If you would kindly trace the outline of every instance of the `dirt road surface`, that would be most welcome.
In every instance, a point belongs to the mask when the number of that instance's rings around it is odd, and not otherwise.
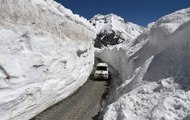
[[[84,86],[81,87],[78,91],[68,98],[53,106],[49,108],[35,117],[30,120],[97,120],[97,114],[101,108],[102,107],[105,105],[105,101],[101,98],[104,98],[106,87],[106,81],[96,81],[89,78],[89,79]]]

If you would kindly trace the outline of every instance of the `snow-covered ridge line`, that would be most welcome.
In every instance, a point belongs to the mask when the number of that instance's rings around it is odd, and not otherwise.
[[[95,41],[95,47],[101,48],[102,46],[106,46],[120,44],[124,42],[127,44],[130,43],[132,39],[133,39],[142,33],[145,29],[141,26],[135,24],[127,21],[120,17],[114,14],[103,15],[97,14],[99,15],[95,15],[90,21],[93,26],[95,26],[95,29],[97,34],[97,38]]]
[[[105,15],[99,14],[95,15],[90,21],[93,21],[93,19],[98,20],[102,20],[103,19],[111,22],[115,20],[113,19],[116,18],[121,21],[125,21],[124,19],[119,16],[112,13]],[[127,22],[128,21],[126,21],[126,22]]]
[[[95,39],[96,35],[91,24],[86,20],[77,16],[72,14],[72,12],[52,0],[0,0],[0,74],[0,120],[27,120],[63,99],[67,97],[85,83],[93,68],[94,60],[94,54],[93,39]]]
[[[138,25],[125,20],[119,16],[116,15],[112,13],[105,15],[98,14],[93,17],[90,21],[95,27],[97,32],[98,33],[102,32],[103,34],[104,30],[106,32],[110,32],[110,30],[120,30],[120,32],[128,33],[131,30],[129,29],[133,29],[134,30],[132,31],[136,33],[135,29],[136,30],[141,33],[144,29],[143,27]],[[134,33],[131,33],[132,36]]]

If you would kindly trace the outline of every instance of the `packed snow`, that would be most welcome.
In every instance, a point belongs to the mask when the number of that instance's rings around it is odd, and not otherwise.
[[[0,0],[0,45],[0,116],[0,120],[27,120],[54,104],[70,95],[81,86],[85,83],[93,67],[94,61],[94,54],[93,41],[96,35],[93,26],[85,19],[75,15],[69,10],[52,0]]]
[[[189,120],[190,118],[190,72],[190,53],[189,55],[190,47],[190,8],[186,8],[175,12],[171,14],[165,16],[161,18],[155,22],[149,24],[147,30],[140,35],[136,39],[132,39],[130,43],[119,46],[114,46],[107,48],[102,48],[101,50],[97,50],[96,55],[98,57],[112,65],[119,72],[123,82],[121,86],[117,88],[117,99],[115,102],[108,106],[104,116],[104,120]]]

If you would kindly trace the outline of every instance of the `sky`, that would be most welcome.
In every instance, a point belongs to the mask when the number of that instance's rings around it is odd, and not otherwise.
[[[94,15],[98,14],[102,14],[105,15],[111,13],[113,13],[119,16],[120,16],[126,20],[137,24],[145,27],[149,24],[148,23],[156,21],[158,19],[163,16],[178,10],[185,8],[190,7],[190,0],[54,0],[60,3],[65,7],[71,9],[74,13],[84,17],[88,19],[91,19]]]

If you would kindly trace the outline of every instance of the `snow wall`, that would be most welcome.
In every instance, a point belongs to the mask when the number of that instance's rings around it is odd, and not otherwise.
[[[119,71],[123,80],[123,84],[118,88],[118,100],[109,106],[108,105],[107,111],[104,117],[105,120],[114,120],[118,119],[123,120],[127,119],[131,120],[135,119],[140,120],[190,120],[190,91],[190,52],[190,7],[173,13],[165,16],[161,18],[157,21],[145,32],[135,39],[134,39],[132,43],[124,47],[120,48],[115,47],[110,50],[106,49],[101,52],[100,51],[96,53],[98,57],[105,61],[109,63]],[[102,56],[106,56],[105,58]]]
[[[94,61],[94,55],[93,40],[96,37],[93,26],[85,19],[75,15],[69,10],[52,0],[0,0],[0,120],[27,120],[54,104],[70,95],[72,93],[85,83],[93,67]]]

